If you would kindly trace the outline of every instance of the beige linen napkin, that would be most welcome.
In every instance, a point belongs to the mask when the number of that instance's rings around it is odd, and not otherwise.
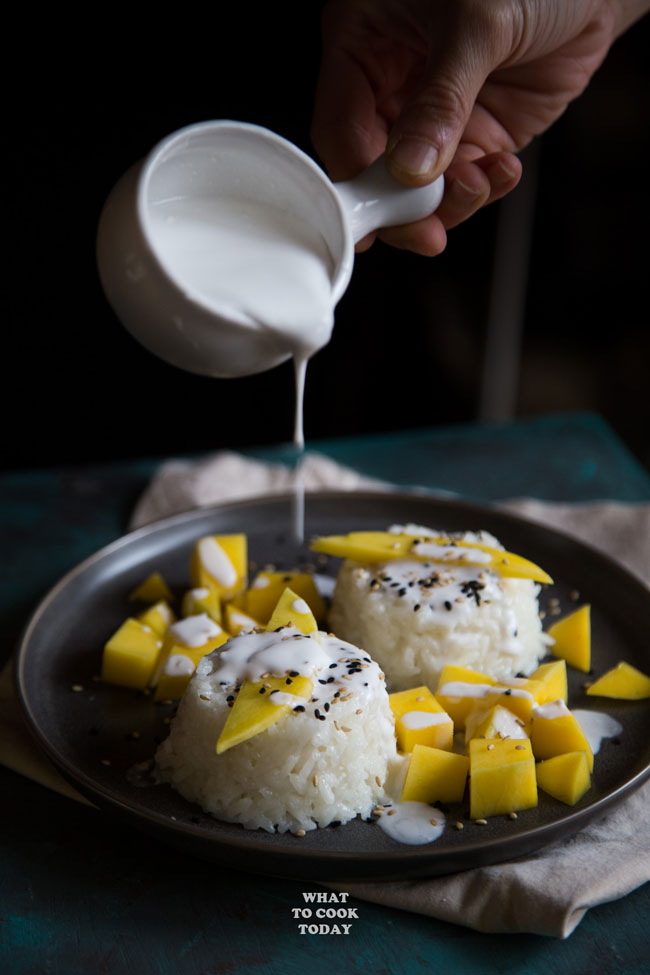
[[[386,883],[346,883],[343,889],[360,898],[489,932],[529,932],[567,938],[590,907],[621,897],[650,879],[650,782],[609,813],[574,836],[526,858],[438,878]],[[286,492],[295,482],[296,474],[279,464],[267,464],[225,452],[198,462],[171,461],[163,465],[138,503],[131,519],[131,529],[182,510],[266,494]],[[499,506],[558,528],[609,552],[650,585],[650,506],[604,502],[575,505],[520,499],[503,503]],[[72,798],[86,801],[60,777],[27,735],[14,695],[8,666],[0,676],[0,762]],[[309,454],[297,474],[305,490],[386,489],[391,485],[365,478],[321,455]]]

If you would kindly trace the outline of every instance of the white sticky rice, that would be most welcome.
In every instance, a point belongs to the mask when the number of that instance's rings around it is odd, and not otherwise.
[[[156,751],[157,777],[216,818],[254,829],[283,832],[311,829],[370,815],[377,801],[383,798],[389,762],[396,758],[394,723],[384,682],[378,666],[354,647],[320,634],[322,641],[334,643],[338,658],[356,659],[363,669],[348,677],[327,666],[314,675],[312,698],[300,712],[292,710],[266,730],[218,755],[214,749],[229,714],[235,689],[219,682],[219,662],[224,652],[242,638],[236,637],[200,661],[182,699],[168,737]]]
[[[539,585],[527,579],[503,578],[489,569],[401,559],[370,566],[346,559],[339,572],[329,619],[330,627],[345,639],[363,648],[379,663],[385,673],[388,690],[392,692],[423,684],[435,691],[443,667],[447,664],[456,664],[486,673],[496,679],[529,674],[535,669],[552,641],[542,631],[538,602]],[[488,532],[453,534],[454,541],[474,542],[496,548],[504,547]],[[443,534],[421,526],[407,525],[389,529],[423,537]]]

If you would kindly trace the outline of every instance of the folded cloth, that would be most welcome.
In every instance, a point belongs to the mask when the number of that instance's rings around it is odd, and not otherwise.
[[[343,888],[353,896],[387,906],[419,913],[487,932],[529,932],[567,938],[590,907],[621,897],[650,879],[648,835],[650,824],[650,783],[646,784],[613,810],[572,837],[525,858],[442,877],[410,881],[371,883],[346,883]],[[264,494],[285,493],[298,480],[305,490],[388,489],[391,485],[369,480],[323,456],[308,454],[297,473],[277,464],[266,464],[228,452],[195,463],[171,461],[163,465],[138,503],[131,519],[131,528],[183,510]],[[601,502],[578,505],[519,499],[501,503],[501,507],[560,529],[605,550],[650,585],[649,545],[650,533],[650,505]],[[0,677],[0,762],[75,799],[85,800],[59,776],[29,737],[23,725],[7,665]]]

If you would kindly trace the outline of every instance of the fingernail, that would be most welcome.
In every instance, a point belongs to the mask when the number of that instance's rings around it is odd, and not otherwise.
[[[503,161],[499,160],[496,168],[496,181],[499,183],[506,183],[516,178],[517,173],[507,166]]]
[[[481,195],[481,189],[469,186],[458,179],[455,179],[451,187],[451,193],[455,201],[462,204],[471,203]]]
[[[439,155],[438,150],[432,143],[422,139],[411,137],[399,138],[388,150],[392,167],[396,168],[409,175],[421,177],[433,175]]]

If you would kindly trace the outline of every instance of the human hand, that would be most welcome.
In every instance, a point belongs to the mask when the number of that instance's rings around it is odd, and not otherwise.
[[[517,185],[522,171],[516,152],[549,127],[583,90],[604,58],[613,40],[642,10],[644,0],[547,0],[542,4],[529,0],[329,0],[323,14],[323,55],[311,131],[314,145],[334,181],[354,177],[385,151],[388,168],[397,180],[412,187],[426,184],[445,172],[445,195],[436,213],[408,226],[384,229],[375,234],[389,244],[433,257],[446,246],[446,231],[468,218],[481,207],[504,196]],[[365,238],[356,249],[364,250],[373,242],[374,234]]]

